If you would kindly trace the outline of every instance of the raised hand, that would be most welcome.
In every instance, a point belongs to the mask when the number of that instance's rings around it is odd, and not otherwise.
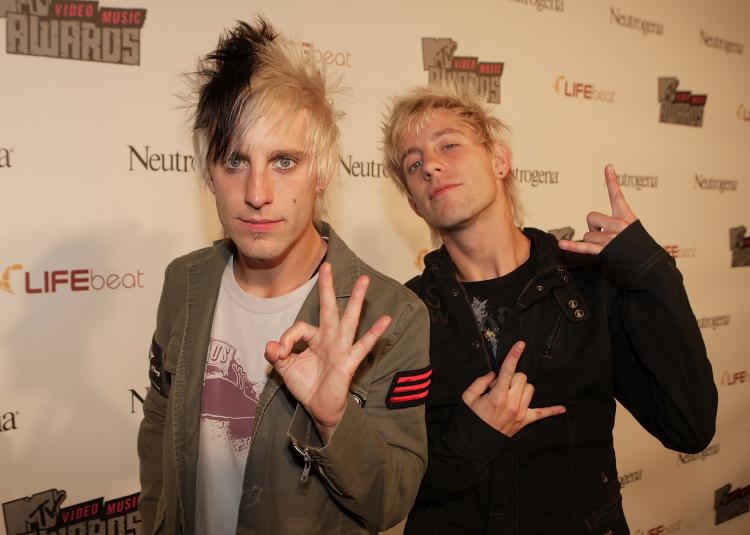
[[[276,341],[268,342],[265,349],[265,357],[282,377],[287,388],[311,416],[325,444],[330,439],[345,410],[351,381],[359,365],[391,323],[391,317],[381,316],[355,344],[354,339],[369,281],[366,276],[358,277],[344,312],[340,317],[335,295],[330,263],[325,263],[320,267],[318,283],[320,300],[320,326],[316,327],[304,322],[296,322]],[[307,342],[307,348],[300,354],[292,353],[292,347],[300,340]]]
[[[617,179],[613,165],[609,164],[605,168],[605,178],[613,215],[609,216],[598,212],[590,212],[587,217],[589,231],[584,235],[582,241],[559,240],[558,244],[560,248],[568,251],[593,255],[599,254],[606,245],[628,226],[638,219],[626,201]]]
[[[562,414],[566,411],[565,406],[559,405],[540,408],[528,408],[534,394],[534,387],[528,383],[526,375],[515,371],[519,360],[525,348],[525,342],[517,342],[508,352],[496,377],[494,371],[479,377],[462,393],[462,401],[488,425],[510,438],[529,424],[551,416]]]

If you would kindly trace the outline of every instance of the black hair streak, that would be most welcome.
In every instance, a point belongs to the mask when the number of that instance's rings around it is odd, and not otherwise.
[[[226,156],[242,115],[242,106],[236,106],[241,93],[250,85],[250,81],[257,66],[261,50],[275,39],[277,35],[269,23],[263,17],[257,16],[256,28],[242,21],[220,38],[216,50],[206,55],[200,63],[196,74],[202,82],[195,118],[194,129],[205,129],[208,137],[207,163],[215,163]]]

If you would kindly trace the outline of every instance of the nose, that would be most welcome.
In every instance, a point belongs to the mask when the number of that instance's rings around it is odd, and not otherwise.
[[[444,164],[437,153],[430,151],[424,153],[423,156],[422,175],[425,180],[429,180],[443,172]]]
[[[245,186],[245,203],[251,206],[255,209],[260,209],[265,205],[271,203],[273,199],[273,194],[271,181],[263,169],[253,168],[249,174]]]

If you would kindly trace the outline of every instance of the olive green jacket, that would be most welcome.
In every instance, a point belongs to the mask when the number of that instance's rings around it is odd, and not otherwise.
[[[403,286],[373,270],[356,257],[324,222],[320,233],[330,238],[327,259],[332,265],[338,305],[343,311],[358,275],[367,274],[371,280],[357,334],[358,339],[383,313],[392,316],[392,323],[359,368],[353,380],[345,413],[329,443],[323,446],[309,416],[285,388],[279,375],[274,370],[260,397],[245,471],[237,525],[237,534],[256,534],[371,533],[391,527],[406,517],[414,501],[426,464],[426,437],[423,405],[389,410],[385,402],[397,372],[428,367],[429,319],[424,304]],[[138,439],[141,486],[140,509],[145,533],[195,533],[196,475],[200,429],[201,396],[208,346],[222,274],[233,248],[231,241],[226,240],[174,260],[166,269],[153,344],[162,356],[163,370],[151,370],[152,385],[155,377],[171,378],[171,388],[166,396],[153,386],[146,397]],[[301,308],[298,319],[317,326],[319,320],[319,298],[316,284]],[[312,459],[311,475],[303,481],[304,459],[300,449]]]

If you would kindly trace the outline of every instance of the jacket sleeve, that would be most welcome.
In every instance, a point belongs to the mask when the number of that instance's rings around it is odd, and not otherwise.
[[[640,222],[636,221],[627,228],[600,253],[615,282],[612,286],[609,320],[614,364],[615,396],[635,417],[643,427],[670,449],[692,453],[702,451],[710,442],[714,434],[717,405],[717,392],[703,340],[674,259],[647,234]]]
[[[140,464],[140,473],[141,491],[139,499],[139,509],[142,520],[142,533],[151,535],[155,527],[157,506],[162,492],[162,462],[164,422],[167,409],[168,382],[163,363],[163,358],[169,339],[169,321],[167,287],[169,268],[167,269],[157,314],[157,326],[153,338],[149,356],[149,369],[150,387],[143,404],[144,417],[140,425],[138,436],[138,453]]]
[[[379,351],[366,401],[362,407],[351,395],[342,418],[328,443],[323,445],[307,413],[298,405],[289,429],[289,436],[293,444],[309,456],[317,474],[328,488],[331,496],[372,529],[383,531],[395,525],[406,517],[414,501],[426,465],[427,447],[423,404],[401,408],[389,409],[385,401],[395,374],[401,371],[422,370],[429,364],[429,323],[427,311],[422,303],[415,300],[405,306],[399,317],[394,317],[392,332]]]

